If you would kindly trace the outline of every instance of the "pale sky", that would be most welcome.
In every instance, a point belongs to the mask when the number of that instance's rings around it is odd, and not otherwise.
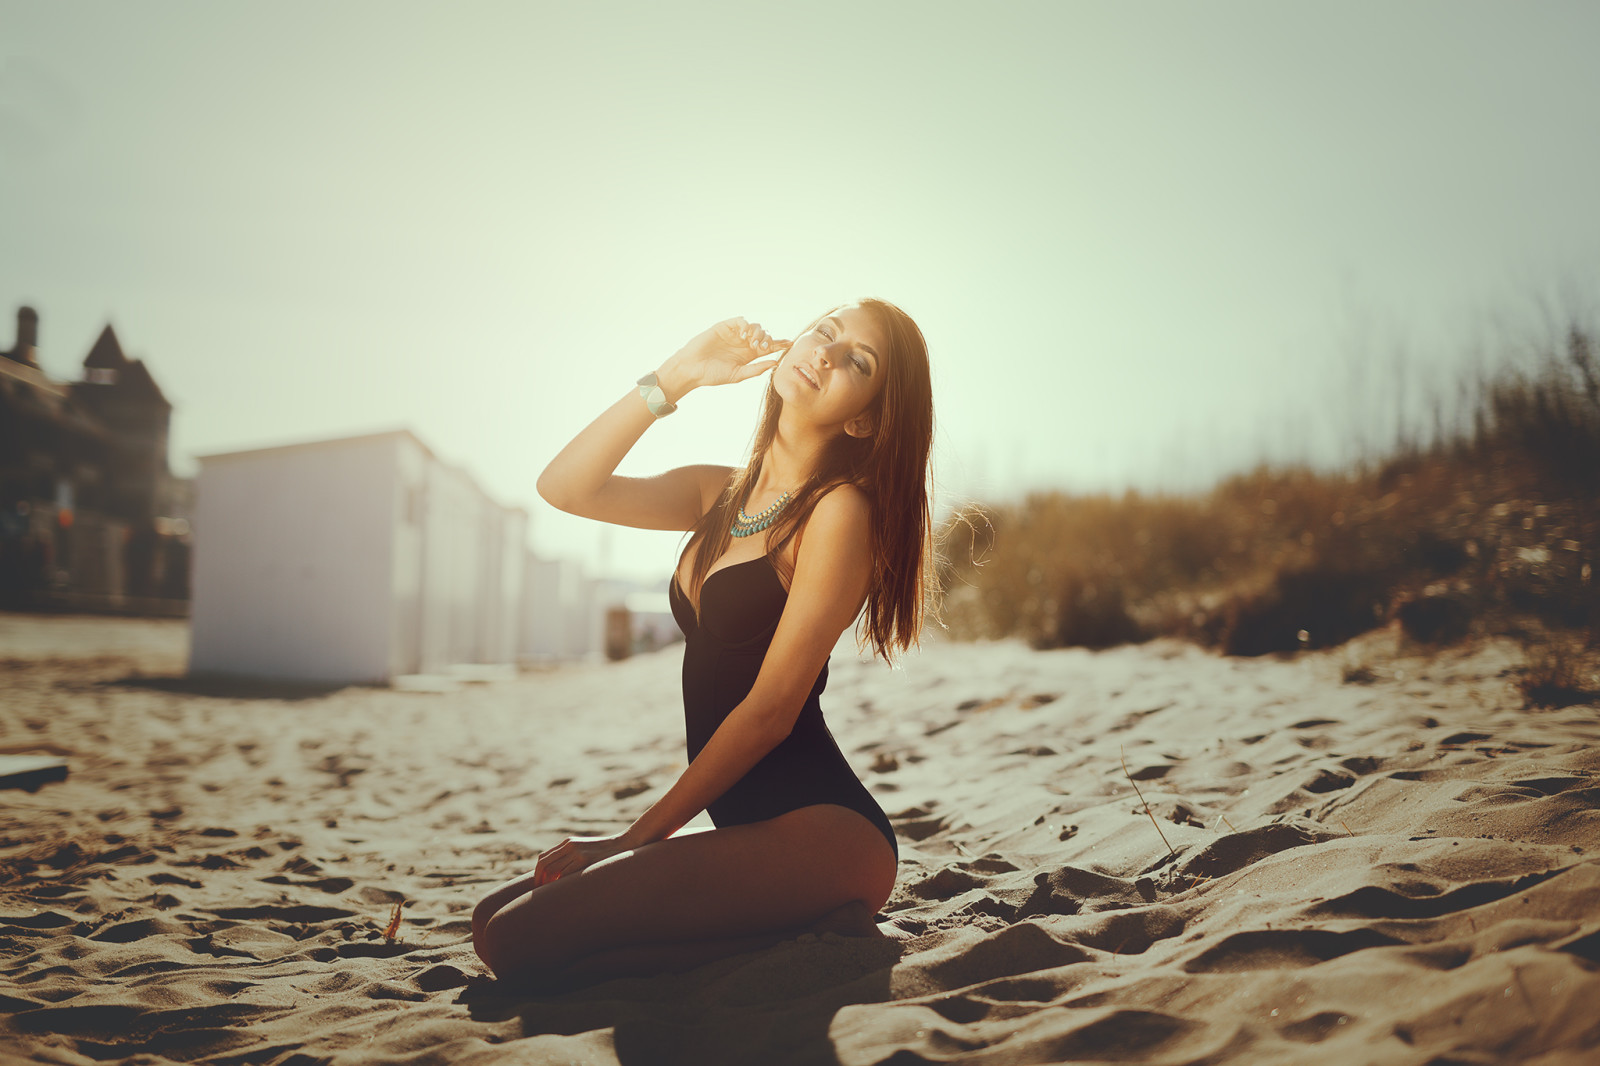
[[[0,349],[21,303],[39,310],[44,369],[70,379],[107,321],[173,400],[173,466],[191,474],[195,455],[407,426],[505,502],[530,508],[534,548],[598,565],[603,542],[616,572],[664,578],[680,537],[601,528],[550,510],[534,493],[538,471],[575,432],[707,324],[740,314],[785,337],[825,308],[866,294],[894,300],[917,318],[930,342],[935,385],[937,506],[1055,486],[1075,490],[1197,486],[1256,460],[1336,462],[1496,352],[1507,322],[1553,303],[1591,307],[1599,290],[1600,6],[1592,3],[981,3],[964,4],[100,3],[0,1]],[[762,384],[697,391],[635,446],[623,473],[744,459]]]

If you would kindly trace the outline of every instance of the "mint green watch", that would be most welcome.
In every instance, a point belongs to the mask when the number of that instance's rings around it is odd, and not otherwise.
[[[638,379],[640,395],[645,399],[650,411],[655,418],[659,419],[674,412],[677,408],[676,404],[667,401],[665,394],[659,383],[656,372],[651,372]]]

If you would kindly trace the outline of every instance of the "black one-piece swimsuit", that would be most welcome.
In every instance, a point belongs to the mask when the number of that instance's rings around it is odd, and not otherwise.
[[[789,597],[767,555],[714,570],[702,584],[700,621],[674,576],[668,595],[673,614],[686,639],[682,676],[688,757],[692,760],[699,754],[723,720],[750,692]],[[717,827],[761,821],[811,804],[838,804],[861,813],[883,833],[898,859],[898,845],[887,816],[853,772],[823,720],[820,699],[829,672],[825,662],[789,734],[707,809]]]

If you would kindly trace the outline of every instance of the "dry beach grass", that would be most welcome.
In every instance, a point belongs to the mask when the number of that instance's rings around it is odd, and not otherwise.
[[[0,1047],[34,1061],[61,1063],[847,1063],[1108,1061],[1297,1063],[1590,1062],[1600,1041],[1599,727],[1594,706],[1525,710],[1521,645],[1489,638],[1419,655],[1392,628],[1298,657],[1228,658],[1170,639],[1105,651],[1031,649],[1020,640],[932,645],[895,672],[838,651],[824,704],[837,737],[894,820],[903,847],[899,882],[875,937],[808,936],[681,974],[543,997],[489,981],[468,944],[470,904],[562,833],[620,826],[660,792],[683,762],[676,647],[618,664],[565,667],[451,695],[360,689],[278,692],[207,689],[176,681],[186,635],[181,623],[0,616],[0,746],[71,753],[71,777],[33,793],[5,793],[0,832]]]
[[[1185,495],[1037,493],[1021,501],[977,510],[970,521],[951,521],[943,532],[943,583],[952,591],[945,612],[956,636],[1017,636],[1038,647],[1103,647],[1160,636],[1183,637],[1236,656],[1332,647],[1394,619],[1420,643],[1446,645],[1472,635],[1510,635],[1570,663],[1577,674],[1592,674],[1600,656],[1600,535],[1600,369],[1591,332],[1575,326],[1526,373],[1505,372],[1486,385],[1471,424],[1343,471],[1266,466],[1225,480],[1208,492]]]

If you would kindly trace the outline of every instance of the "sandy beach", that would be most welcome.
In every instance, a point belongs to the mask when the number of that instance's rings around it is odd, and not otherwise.
[[[0,797],[0,1062],[276,1064],[375,1063],[1048,1063],[1591,1063],[1600,1052],[1600,723],[1594,706],[1530,712],[1513,684],[1522,651],[1492,640],[1424,656],[1383,630],[1342,648],[1290,658],[1228,659],[1171,640],[1107,651],[1032,651],[1020,643],[931,643],[894,672],[839,649],[822,705],[839,742],[893,819],[901,844],[900,878],[874,938],[815,934],[684,973],[541,997],[494,983],[470,948],[469,909],[486,888],[518,873],[565,833],[619,830],[667,786],[683,764],[678,645],[621,663],[564,666],[446,693],[203,685],[184,680],[185,622],[0,615],[0,750],[66,756],[68,779]]]

